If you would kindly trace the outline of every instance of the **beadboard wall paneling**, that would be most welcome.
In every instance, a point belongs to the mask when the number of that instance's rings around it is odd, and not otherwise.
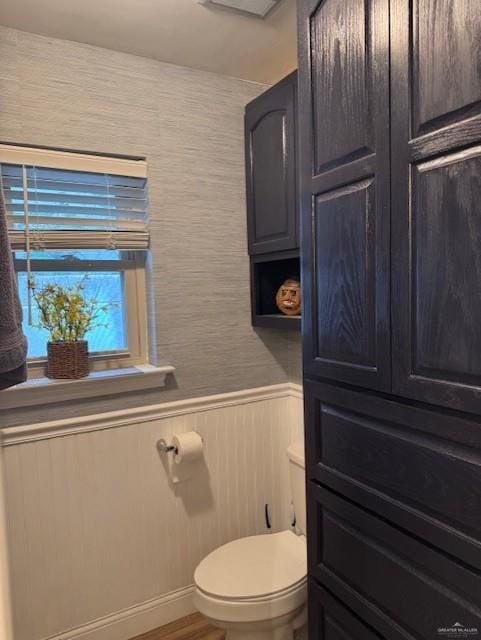
[[[9,582],[9,560],[7,540],[7,531],[5,513],[5,498],[4,493],[5,483],[5,479],[3,467],[3,451],[0,447],[0,637],[3,640],[13,640],[12,633],[11,606]]]
[[[150,223],[152,232],[151,283],[151,328],[151,349],[154,362],[174,364],[176,371],[165,390],[86,402],[60,404],[57,408],[17,410],[2,416],[2,425],[13,425],[115,409],[286,382],[289,368],[289,335],[278,331],[253,329],[250,324],[249,264],[247,256],[244,166],[243,115],[245,105],[266,88],[262,85],[189,69],[100,48],[40,36],[0,27],[0,141],[95,152],[146,156],[149,174]]]
[[[4,455],[15,640],[37,640],[54,637],[112,615],[155,600],[192,584],[194,568],[207,553],[229,540],[265,532],[264,505],[270,503],[273,531],[289,528],[290,497],[286,449],[289,443],[303,438],[301,391],[293,392],[291,384],[273,394],[267,388],[263,396],[254,390],[250,401],[246,394],[226,394],[202,405],[178,402],[166,413],[152,411],[133,423],[113,427],[112,417],[99,416],[99,429],[90,421],[86,432],[79,421],[68,434],[51,424],[28,434],[8,434],[3,450]],[[159,454],[155,445],[161,437],[169,441],[173,433],[197,429],[205,440],[205,458],[191,480],[172,486],[165,466],[166,454]],[[136,634],[148,630],[136,627]],[[87,638],[107,637],[93,634]]]

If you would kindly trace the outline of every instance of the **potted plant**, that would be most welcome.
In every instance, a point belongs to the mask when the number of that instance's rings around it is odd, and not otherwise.
[[[39,310],[39,321],[37,326],[47,330],[51,336],[47,344],[47,377],[54,379],[77,379],[87,376],[89,372],[88,343],[85,339],[86,334],[93,328],[101,326],[109,326],[99,322],[100,315],[108,309],[109,304],[100,304],[95,297],[86,297],[85,292],[85,278],[79,282],[69,287],[53,283],[46,284],[42,289],[37,292],[34,287],[34,299]]]

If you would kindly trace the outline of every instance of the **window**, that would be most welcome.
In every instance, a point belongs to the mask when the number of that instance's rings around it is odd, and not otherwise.
[[[43,375],[48,332],[37,327],[38,311],[31,299],[30,282],[38,289],[51,282],[71,286],[82,280],[87,295],[107,304],[97,326],[87,334],[93,369],[117,368],[147,362],[145,274],[145,254],[148,247],[146,173],[145,162],[0,145],[1,183],[6,203],[10,237],[24,317],[24,329],[29,341],[29,365],[33,375]]]

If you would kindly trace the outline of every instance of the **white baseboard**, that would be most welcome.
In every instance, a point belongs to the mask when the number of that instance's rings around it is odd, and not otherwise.
[[[193,584],[141,604],[134,606],[60,634],[52,636],[44,640],[129,640],[134,637],[178,619],[195,611],[192,598]]]

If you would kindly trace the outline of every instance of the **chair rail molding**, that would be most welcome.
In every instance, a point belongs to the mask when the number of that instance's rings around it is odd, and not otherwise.
[[[62,419],[20,426],[8,427],[0,429],[1,445],[5,447],[22,443],[66,436],[80,433],[120,427],[139,423],[143,423],[159,419],[208,411],[215,409],[285,397],[291,397],[302,398],[302,389],[301,385],[289,382],[280,384],[232,392],[134,408],[66,419]]]

